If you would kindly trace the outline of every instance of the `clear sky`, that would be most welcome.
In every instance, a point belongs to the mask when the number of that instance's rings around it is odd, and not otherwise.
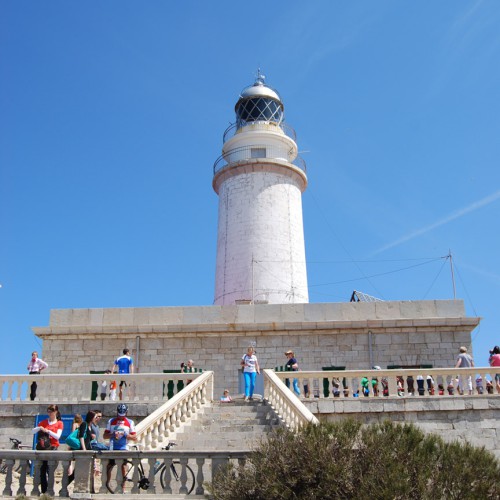
[[[443,258],[452,250],[458,298],[464,298],[467,314],[485,318],[472,335],[476,365],[487,365],[488,349],[500,343],[500,170],[500,1],[448,0],[436,2],[366,1],[182,2],[109,0],[105,2],[4,0],[0,2],[0,296],[1,372],[24,373],[32,349],[43,349],[30,327],[48,325],[51,308],[209,305],[213,303],[218,199],[211,186],[213,163],[221,153],[222,133],[234,119],[234,105],[242,88],[252,83],[258,66],[283,97],[287,122],[296,129],[300,151],[307,162],[309,185],[303,199],[310,302],[348,301],[354,288],[386,300],[450,299],[453,293],[449,261]]]

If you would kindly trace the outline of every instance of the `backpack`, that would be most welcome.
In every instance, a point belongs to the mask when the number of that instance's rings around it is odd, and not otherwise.
[[[73,450],[81,450],[81,445],[80,440],[78,436],[79,432],[79,427],[72,432],[72,433],[67,436],[66,440],[66,444]],[[88,426],[86,422],[84,422],[86,425],[86,429],[84,433],[84,440],[85,438],[88,430]]]
[[[51,447],[50,438],[48,434],[39,432],[37,438],[36,450],[42,451],[51,449]]]

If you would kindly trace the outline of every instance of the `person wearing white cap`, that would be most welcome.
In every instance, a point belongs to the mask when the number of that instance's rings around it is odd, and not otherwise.
[[[288,360],[285,366],[291,371],[298,371],[298,363],[296,359],[292,350],[289,350],[285,352],[286,357],[287,355]],[[300,390],[297,378],[293,378],[293,389],[296,395],[300,397]],[[286,379],[286,384],[288,388],[290,385],[289,379]]]

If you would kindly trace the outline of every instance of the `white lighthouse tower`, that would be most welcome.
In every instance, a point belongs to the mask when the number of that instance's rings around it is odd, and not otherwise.
[[[308,295],[301,194],[306,189],[307,183],[305,164],[298,154],[295,131],[284,122],[284,105],[278,92],[265,84],[265,78],[259,71],[255,83],[243,90],[235,106],[236,120],[224,133],[222,155],[214,164],[213,188],[219,196],[219,205],[215,297],[215,305],[225,305],[239,303],[308,303]]]

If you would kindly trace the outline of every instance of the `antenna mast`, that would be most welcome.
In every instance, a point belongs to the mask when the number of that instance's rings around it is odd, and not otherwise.
[[[456,299],[456,290],[454,274],[452,258],[451,249],[449,249],[449,253],[448,256],[450,260],[451,275],[453,288],[453,298]]]

